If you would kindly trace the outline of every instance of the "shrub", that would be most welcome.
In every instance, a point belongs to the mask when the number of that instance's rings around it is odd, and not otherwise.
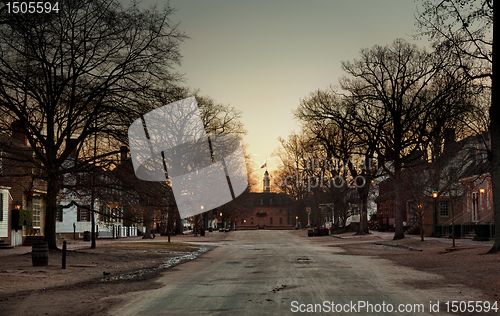
[[[474,228],[474,230],[476,237],[485,238],[490,238],[490,225],[476,225]],[[495,227],[496,226],[492,225],[491,229],[491,233],[495,231]]]
[[[489,241],[489,237],[484,237],[476,236],[472,239],[475,241]]]

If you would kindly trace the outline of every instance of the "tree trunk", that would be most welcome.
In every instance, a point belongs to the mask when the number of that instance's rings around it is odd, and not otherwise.
[[[368,223],[367,206],[369,190],[369,185],[367,182],[364,187],[358,190],[361,205],[360,206],[360,221],[359,223],[357,235],[362,235],[369,234]]]
[[[146,228],[146,231],[142,239],[152,239],[152,236],[151,232],[153,223],[152,218],[153,220],[152,212],[152,208],[149,206],[146,207],[144,222],[143,220],[143,222]]]
[[[203,228],[206,230],[208,230],[208,212],[204,212],[206,213],[203,213],[202,218],[203,216]]]
[[[178,234],[183,234],[182,218],[181,220],[180,215],[177,209],[176,209],[174,213],[176,225],[175,229],[175,233]]]
[[[193,232],[194,236],[197,236],[199,232],[199,227],[200,215],[198,214],[194,216],[194,223]]]
[[[495,232],[494,244],[489,253],[495,253],[500,251],[500,122],[495,124],[492,122],[494,121],[493,117],[500,117],[500,112],[497,105],[497,109],[493,109],[493,105],[490,111],[491,123],[490,129],[491,137],[491,162],[490,166],[491,170],[491,175],[493,199]]]
[[[173,211],[171,210],[168,211],[167,226],[167,234],[168,232],[172,233],[174,230],[174,216],[175,216]]]
[[[491,144],[491,162],[490,166],[491,170],[491,175],[493,199],[495,231],[494,246],[490,249],[489,253],[495,253],[500,251],[500,103],[500,96],[499,94],[500,82],[497,78],[493,76],[492,83],[492,103],[490,109],[490,122]],[[495,45],[499,32],[500,24],[499,19],[500,15],[498,6],[494,6],[493,9],[494,22],[493,27],[493,39],[492,60],[493,74],[499,74],[500,70],[499,65],[500,59],[497,58],[499,55]]]
[[[423,218],[423,214],[421,214],[419,215],[419,219],[420,231],[421,241],[424,241],[424,235]]]
[[[57,202],[57,198],[59,190],[59,178],[57,173],[48,172],[47,181],[47,190],[45,210],[45,218],[44,239],[48,244],[49,249],[57,249],[56,238],[56,222]]]
[[[404,232],[403,217],[404,210],[403,207],[401,181],[401,170],[395,165],[394,181],[395,205],[395,234],[393,239],[396,240],[405,238]]]

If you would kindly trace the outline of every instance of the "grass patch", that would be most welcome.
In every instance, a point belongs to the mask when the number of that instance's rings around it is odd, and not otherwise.
[[[121,242],[119,243],[114,243],[110,244],[102,245],[102,247],[118,248],[139,249],[165,249],[173,251],[190,252],[196,251],[200,248],[192,244],[178,243],[151,242]]]
[[[164,257],[166,256],[170,257],[174,256],[170,253],[167,253],[150,252],[146,253],[140,253],[139,255],[146,257],[155,258],[160,257]]]

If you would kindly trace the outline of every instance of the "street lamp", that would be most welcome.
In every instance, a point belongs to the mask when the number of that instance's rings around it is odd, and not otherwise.
[[[310,219],[311,211],[311,207],[306,207],[306,211],[308,216],[308,226],[310,229],[311,225],[311,221]]]
[[[417,206],[416,219],[418,220],[418,224],[420,228],[420,231],[421,241],[424,241],[424,232],[423,215],[424,215],[422,209],[423,209],[423,205],[419,203]]]
[[[19,210],[21,207],[21,203],[18,201],[17,200],[14,204],[14,208],[17,210]]]
[[[438,196],[438,191],[439,190],[435,189],[432,194],[434,201],[434,212],[433,221],[433,225],[432,232],[433,230],[433,235],[436,235],[437,216],[437,207],[436,200]]]

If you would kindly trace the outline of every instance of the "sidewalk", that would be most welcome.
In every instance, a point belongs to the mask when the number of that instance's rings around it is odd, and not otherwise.
[[[18,246],[8,249],[0,249],[0,257],[5,256],[23,254],[28,253],[32,251],[32,246]],[[118,239],[100,239],[96,240],[96,246],[117,242],[134,241],[138,241],[142,240],[142,237],[122,237]],[[71,240],[71,243],[67,243],[67,249],[71,249],[90,248],[92,242],[88,241],[84,241],[80,239],[81,240]],[[59,249],[62,249],[62,243],[58,243]]]
[[[195,236],[189,231],[185,231],[183,235],[175,235],[171,236],[171,242],[209,243],[221,241],[225,239],[230,233],[215,231],[211,233],[207,232],[205,236]],[[96,239],[96,246],[108,244],[115,242],[167,242],[168,238],[167,236],[161,236],[157,235],[155,239],[142,239],[142,236],[136,237],[121,237],[118,239]],[[6,249],[0,249],[0,257],[4,256],[24,254],[32,251],[32,246],[15,246],[17,247]],[[92,242],[80,240],[72,240],[67,245],[67,249],[75,249],[90,248]],[[62,243],[58,243],[59,249],[62,249]]]
[[[395,243],[401,243],[406,242],[409,240],[416,241],[420,241],[420,235],[411,235],[405,234],[406,239],[398,240],[393,240],[394,232],[388,232],[370,231],[370,236],[375,236],[379,238],[384,241],[392,241]],[[493,240],[487,241],[475,241],[471,239],[463,238],[456,238],[455,242],[457,246],[461,245],[476,246],[485,246],[492,247],[494,242]],[[453,240],[450,238],[440,238],[424,236],[424,241],[438,241],[442,243],[448,243],[452,246]],[[349,232],[347,233],[333,235],[331,236],[338,237],[345,239],[365,237],[368,235],[357,235],[353,232]]]

